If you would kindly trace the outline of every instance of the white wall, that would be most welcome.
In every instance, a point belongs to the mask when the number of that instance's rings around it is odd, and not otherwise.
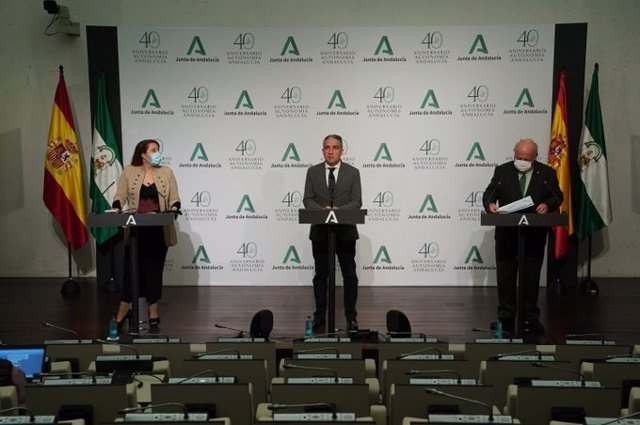
[[[2,223],[0,237],[0,276],[65,276],[67,269],[66,244],[42,201],[44,153],[54,93],[58,77],[58,65],[64,65],[66,81],[74,111],[78,135],[86,159],[90,158],[91,126],[85,31],[83,25],[128,26],[152,25],[165,26],[399,26],[587,22],[588,27],[586,84],[588,88],[594,63],[600,62],[600,90],[609,159],[614,222],[594,240],[595,257],[592,274],[597,277],[640,277],[640,262],[636,261],[640,240],[640,198],[639,194],[640,160],[640,109],[637,101],[640,97],[640,0],[548,0],[526,1],[504,0],[280,0],[188,0],[59,0],[59,4],[68,6],[73,20],[82,23],[82,36],[73,38],[64,35],[46,36],[43,32],[51,17],[43,9],[40,0],[1,0],[0,16],[4,17],[0,32],[0,86],[2,110],[0,114],[0,158],[4,159],[0,174],[0,219]],[[80,274],[94,275],[94,256],[90,247],[84,247],[75,256]]]

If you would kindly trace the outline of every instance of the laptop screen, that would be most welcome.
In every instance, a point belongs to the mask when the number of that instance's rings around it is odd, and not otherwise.
[[[22,369],[25,374],[27,379],[33,379],[34,374],[42,373],[45,361],[45,349],[43,346],[31,347],[0,347],[0,358],[6,359],[12,362],[13,365]]]

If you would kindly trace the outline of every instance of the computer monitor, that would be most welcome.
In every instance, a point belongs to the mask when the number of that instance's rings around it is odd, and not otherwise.
[[[45,361],[45,346],[5,346],[0,348],[0,358],[6,359],[12,362],[14,367],[18,367],[23,370],[28,380],[32,380],[35,375],[43,372]]]

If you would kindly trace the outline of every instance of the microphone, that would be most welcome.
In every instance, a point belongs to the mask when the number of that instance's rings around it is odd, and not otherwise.
[[[76,331],[71,329],[62,327],[52,323],[46,322],[42,322],[41,325],[45,327],[55,328],[56,329],[61,330],[65,332],[70,333],[77,337],[79,341],[81,338],[80,334]]]
[[[289,363],[283,363],[282,367],[285,369],[291,369],[304,370],[320,372],[327,372],[333,374],[335,383],[339,383],[339,379],[337,371],[333,369],[324,367],[301,366]]]
[[[250,333],[246,331],[233,328],[218,324],[214,324],[215,327],[218,328],[230,330],[237,332],[239,332],[237,336],[237,338],[243,338],[245,337],[245,333]]]
[[[442,354],[441,350],[436,347],[428,347],[428,348],[416,350],[408,353],[403,353],[396,357],[396,360],[400,360],[404,358],[409,356],[433,351],[437,352],[439,360],[440,359],[442,358]]]
[[[497,190],[500,186],[502,183],[501,179],[500,181],[499,179],[497,182],[490,193],[488,197],[486,197],[487,203],[487,208],[489,203],[494,203],[496,202],[492,200]]]
[[[461,375],[457,371],[444,369],[440,370],[420,370],[410,369],[405,371],[405,375],[413,376],[417,376],[424,375],[428,376],[436,374],[445,373],[451,374],[456,376],[458,384],[461,384]]]
[[[613,420],[601,423],[600,425],[608,425],[618,423],[623,423],[620,421],[627,419],[633,418],[639,416],[640,416],[640,411],[639,411],[628,415],[619,417],[614,419]]]
[[[477,332],[489,333],[493,334],[493,333],[498,331],[494,330],[491,330],[479,328],[472,328],[472,331]],[[500,331],[502,336],[505,336],[509,338],[511,337],[511,334],[508,332],[503,330],[501,331]]]
[[[340,350],[335,347],[320,347],[322,348],[318,348],[303,350],[294,351],[293,353],[294,355],[301,354],[320,352],[331,351],[335,353],[336,358],[339,358],[340,354]]]
[[[584,387],[585,385],[585,377],[581,372],[566,368],[556,367],[558,366],[552,366],[545,364],[541,362],[532,362],[531,365],[535,367],[545,368],[559,371],[568,372],[574,375],[578,375],[580,378],[581,386]]]
[[[332,414],[332,419],[337,421],[337,415],[336,406],[334,403],[322,402],[315,403],[309,403],[287,404],[278,404],[280,403],[273,404],[269,404],[266,409],[273,411],[286,409],[293,408],[305,408],[328,409]]]
[[[525,354],[537,354],[539,360],[543,359],[542,358],[542,354],[541,351],[535,349],[531,349],[529,350],[525,350],[513,352],[505,353],[500,353],[493,357],[491,357],[491,360],[498,360],[504,357],[511,356],[513,356]]]
[[[38,373],[34,374],[34,377],[43,378],[50,377],[54,377],[63,378],[69,376],[90,376],[92,379],[92,383],[96,384],[97,380],[96,377],[96,373],[89,371],[84,371],[82,372],[72,372],[50,373]]]
[[[177,384],[181,384],[191,379],[210,373],[214,376],[215,380],[216,383],[219,379],[219,375],[218,374],[215,370],[211,369],[206,369],[183,379],[177,382],[174,383]]]
[[[205,356],[214,355],[224,353],[231,352],[235,354],[237,359],[240,359],[240,353],[238,350],[234,349],[225,349],[221,350],[217,350],[217,351],[195,354],[191,357],[199,359]]]
[[[488,418],[490,422],[493,422],[494,420],[492,407],[488,404],[480,401],[467,398],[440,391],[434,388],[426,388],[425,391],[431,394],[442,396],[463,401],[481,406],[487,409],[488,413]]]
[[[135,407],[126,408],[118,410],[118,414],[123,414],[139,412],[143,412],[147,409],[151,408],[172,406],[179,407],[182,409],[184,415],[183,418],[188,421],[189,417],[188,412],[186,407],[184,404],[175,402],[167,402],[165,403],[149,404],[145,406]]]
[[[29,415],[29,422],[34,423],[36,419],[35,416],[31,410],[25,407],[12,407],[6,409],[0,410],[0,414],[7,413],[15,411],[23,412]]]
[[[113,345],[129,349],[133,351],[135,353],[136,359],[140,358],[139,350],[138,352],[137,348],[131,345],[117,343],[112,341],[109,341],[101,339],[94,339],[94,341],[102,344]]]
[[[340,334],[336,332],[330,332],[328,333],[327,333],[316,335],[309,337],[303,339],[303,341],[307,341],[307,340],[320,338],[325,337],[334,337],[339,338],[340,336]]]

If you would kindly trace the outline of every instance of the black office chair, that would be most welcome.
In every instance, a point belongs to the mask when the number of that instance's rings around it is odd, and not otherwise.
[[[386,314],[386,324],[388,333],[393,337],[411,337],[411,326],[408,317],[402,312],[398,310],[389,310]]]
[[[273,313],[269,310],[260,310],[253,316],[250,327],[250,336],[253,338],[263,338],[268,339],[269,336],[273,328]]]

